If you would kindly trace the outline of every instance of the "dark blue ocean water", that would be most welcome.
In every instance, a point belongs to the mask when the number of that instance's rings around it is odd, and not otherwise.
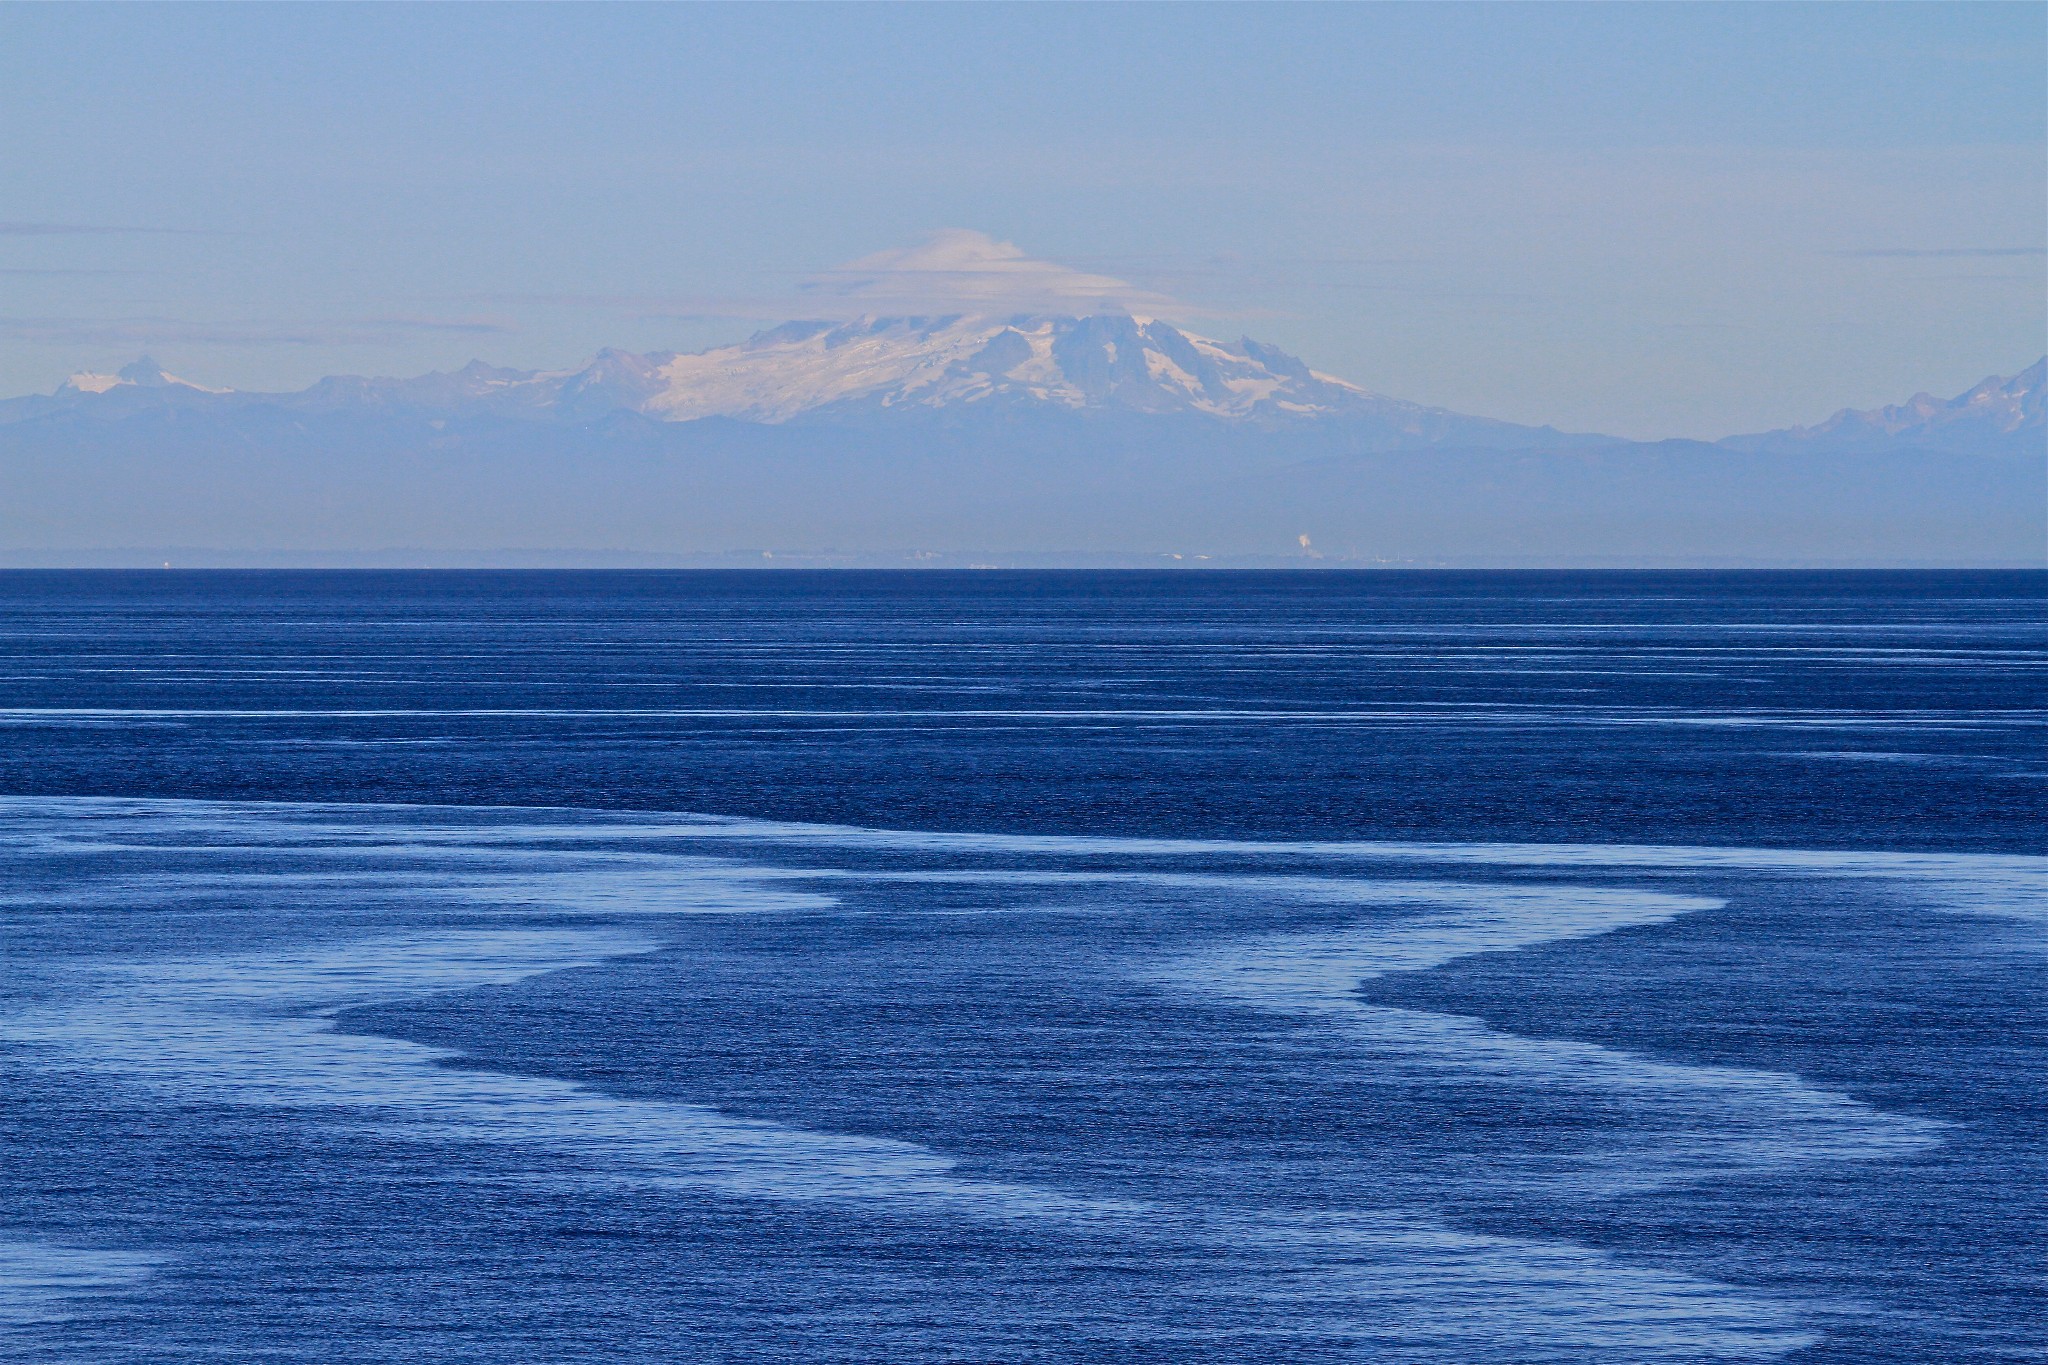
[[[2011,574],[159,574],[0,574],[0,1360],[43,1362],[1617,1362],[1996,1362],[2048,1360],[2048,691],[2048,576]]]

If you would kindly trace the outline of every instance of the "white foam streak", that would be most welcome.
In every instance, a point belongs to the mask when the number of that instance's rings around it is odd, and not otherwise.
[[[235,841],[223,826],[291,844],[295,856],[316,857],[329,850],[304,845],[309,837],[334,840],[333,855],[345,858],[378,845],[400,853],[436,846],[467,848],[654,842],[733,843],[975,856],[1057,857],[1063,859],[1232,857],[1456,864],[1497,867],[1755,872],[1897,881],[1931,892],[1930,908],[2048,922],[2048,856],[1607,844],[1255,840],[907,831],[684,814],[386,804],[239,803],[115,798],[63,798],[67,808],[104,817],[128,816],[161,833],[175,829]],[[60,831],[27,829],[18,837],[58,848],[161,848],[155,841],[121,845],[68,826]],[[50,798],[0,796],[0,813],[48,810]],[[379,822],[409,817],[400,842]],[[431,820],[456,822],[437,829]]]
[[[1230,1008],[1295,1017],[1331,1034],[1332,1052],[1429,1077],[1578,1093],[1639,1115],[1626,1162],[1610,1146],[1569,1168],[1503,1160],[1500,1183],[1567,1180],[1594,1196],[1707,1174],[1893,1155],[1935,1141],[1936,1125],[1889,1116],[1785,1074],[1672,1064],[1596,1045],[1507,1035],[1473,1020],[1364,1004],[1360,981],[1469,956],[1655,924],[1719,905],[1713,897],[1637,888],[1353,875],[1348,864],[1680,870],[1885,878],[1937,890],[1946,908],[2021,907],[2048,860],[1700,849],[1165,840],[905,833],[681,816],[0,798],[0,830],[15,849],[88,867],[102,909],[123,908],[155,887],[161,903],[204,891],[250,907],[251,925],[277,929],[276,907],[317,893],[300,941],[262,951],[141,956],[65,966],[0,1032],[52,1065],[189,1101],[288,1108],[415,1142],[468,1141],[524,1154],[528,1176],[884,1209],[906,1216],[1056,1221],[1216,1261],[1208,1292],[1259,1306],[1258,1335],[1285,1335],[1290,1310],[1426,1360],[1459,1359],[1458,1341],[1494,1343],[1509,1323],[1532,1361],[1765,1359],[1809,1342],[1777,1304],[1710,1282],[1631,1265],[1583,1247],[1457,1233],[1426,1208],[1270,1210],[1107,1194],[974,1176],[941,1151],[890,1138],[819,1132],[694,1104],[610,1095],[574,1081],[458,1067],[456,1053],[398,1039],[341,1031],[345,1010],[526,981],[658,950],[663,915],[833,913],[824,885],[945,880],[1060,889],[1084,911],[1130,912],[1124,887],[1176,892],[1245,924],[1278,914],[1315,927],[1239,934],[1164,962],[1127,964],[1132,976]],[[703,855],[750,846],[908,855],[912,862],[869,869],[764,866]],[[1059,859],[1062,867],[924,865],[932,858]],[[393,927],[387,917],[408,903],[435,926]],[[1221,871],[1186,864],[1203,858],[1252,864]],[[1074,869],[1092,857],[1148,864]],[[68,881],[66,906],[94,908]]]
[[[915,1144],[813,1132],[698,1106],[610,1097],[569,1081],[448,1067],[459,1054],[402,1040],[340,1032],[335,1017],[345,1010],[515,982],[658,949],[656,941],[614,930],[568,929],[475,931],[358,939],[290,952],[154,960],[115,967],[116,980],[58,1006],[27,1011],[0,1023],[0,1038],[66,1053],[74,1066],[187,1100],[337,1111],[393,1132],[434,1141],[469,1140],[545,1149],[570,1160],[572,1171],[593,1177],[708,1187],[741,1196],[788,1199],[901,1198],[958,1203],[1001,1216],[1112,1211],[1136,1206],[1070,1199],[1027,1187],[954,1178],[952,1161]]]
[[[1505,1033],[1469,1018],[1369,1005],[1356,992],[1361,981],[1388,973],[1426,969],[1469,955],[1596,935],[1661,922],[1722,904],[1715,898],[1581,887],[1478,887],[1432,888],[1434,897],[1458,902],[1453,908],[1418,917],[1373,919],[1327,930],[1256,935],[1168,963],[1155,979],[1248,1008],[1314,1017],[1360,1042],[1379,1065],[1440,1072],[1452,1058],[1458,1075],[1625,1103],[1657,1137],[1620,1162],[1608,1151],[1596,1158],[1523,1165],[1522,1180],[1565,1181],[1584,1193],[1607,1196],[1718,1174],[1728,1175],[1801,1163],[1894,1157],[1935,1144],[1945,1124],[1891,1115],[1783,1072],[1670,1063],[1594,1044]],[[1396,883],[1388,899],[1397,904],[1405,893]]]

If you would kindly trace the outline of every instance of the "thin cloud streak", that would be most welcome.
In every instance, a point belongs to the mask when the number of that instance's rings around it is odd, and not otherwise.
[[[200,322],[167,318],[96,319],[0,317],[0,337],[21,341],[112,346],[186,344],[259,347],[276,346],[383,345],[417,334],[501,334],[517,330],[512,324],[490,319],[449,319],[390,317],[318,322],[255,321]]]
[[[0,276],[38,278],[61,278],[134,275],[145,273],[140,271],[105,268],[50,268],[28,267],[0,267]]]
[[[2025,246],[2020,247],[1972,248],[1943,248],[1925,249],[1901,248],[1846,250],[1827,253],[1842,258],[1883,259],[1889,258],[1908,259],[2003,258],[2048,256],[2048,247]]]
[[[185,228],[67,223],[59,222],[10,220],[0,222],[0,236],[87,236],[133,234],[162,235],[228,235],[214,230]]]

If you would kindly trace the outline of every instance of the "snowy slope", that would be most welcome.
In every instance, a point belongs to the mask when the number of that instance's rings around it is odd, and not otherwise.
[[[947,316],[792,322],[732,345],[699,352],[638,355],[609,349],[578,370],[526,372],[473,364],[458,371],[404,380],[329,378],[304,394],[308,402],[394,408],[428,407],[538,416],[584,417],[622,409],[667,422],[717,417],[772,424],[823,411],[1019,404],[1071,410],[1105,408],[1154,413],[1185,412],[1226,419],[1260,416],[1324,416],[1392,402],[1310,369],[1290,355],[1248,340],[1228,345],[1152,320],[1124,316]]]
[[[200,393],[224,393],[229,391],[199,385],[170,374],[162,369],[155,361],[145,356],[111,374],[83,372],[72,375],[59,387],[59,394],[102,394],[121,387],[148,389],[182,389]]]
[[[1451,436],[1489,444],[1558,435],[1374,395],[1249,338],[1227,344],[1150,318],[1107,312],[1085,316],[956,314],[787,323],[737,344],[691,353],[636,354],[609,349],[578,370],[522,371],[473,362],[459,370],[402,379],[335,375],[293,394],[227,394],[178,380],[144,360],[114,375],[76,375],[50,397],[0,405],[0,422],[64,407],[119,399],[125,410],[152,403],[184,406],[187,396],[219,393],[227,404],[257,403],[303,411],[510,417],[577,422],[625,411],[666,423],[717,417],[767,425],[808,417],[845,420],[908,411],[1182,414],[1223,421],[1284,422],[1357,416],[1422,445]]]
[[[671,420],[717,415],[767,422],[784,421],[808,411],[851,403],[885,408],[909,405],[932,408],[1010,400],[1070,409],[1110,407],[1143,412],[1195,412],[1226,419],[1263,415],[1329,415],[1353,409],[1370,396],[1351,384],[1312,372],[1291,356],[1248,340],[1228,345],[1158,321],[1121,315],[991,317],[960,315],[932,318],[866,318],[843,324],[792,322],[737,345],[653,361],[664,387],[649,395],[638,410]]]

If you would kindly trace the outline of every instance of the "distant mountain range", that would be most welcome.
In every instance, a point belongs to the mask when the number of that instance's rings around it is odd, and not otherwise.
[[[197,547],[232,555],[429,552],[482,559],[523,546],[538,554],[696,556],[800,551],[867,562],[1001,552],[1085,559],[1092,555],[1413,562],[2035,562],[2042,558],[2048,493],[2048,359],[1947,400],[1931,397],[1720,442],[1639,442],[1490,420],[1373,394],[1257,341],[1218,342],[1158,320],[1117,314],[962,314],[787,323],[734,345],[691,354],[604,352],[582,368],[527,372],[482,364],[406,379],[333,376],[292,394],[209,389],[140,360],[113,374],[77,374],[51,394],[0,401],[0,553],[22,562],[117,547]]]
[[[1719,443],[1731,449],[1796,453],[1824,450],[1849,452],[1898,445],[1932,450],[2037,453],[2043,450],[2043,430],[2047,415],[2048,357],[2011,377],[1990,377],[1954,399],[1943,400],[1922,391],[1903,404],[1868,410],[1842,409],[1820,424],[1728,439]]]
[[[608,349],[580,369],[526,372],[473,362],[460,370],[404,379],[331,376],[295,393],[249,393],[210,388],[170,375],[146,357],[112,374],[75,374],[52,394],[0,402],[0,425],[71,413],[127,416],[163,406],[220,411],[262,406],[291,412],[487,416],[579,424],[625,412],[668,423],[718,417],[753,423],[866,422],[896,414],[946,412],[1012,417],[1023,411],[1189,414],[1265,426],[1313,422],[1345,425],[1387,447],[1465,446],[1509,449],[1616,443],[1616,439],[1485,419],[1374,394],[1250,338],[1221,343],[1160,321],[1123,315],[990,317],[955,315],[787,323],[735,345],[694,353],[637,354]],[[2043,359],[2015,376],[1990,378],[1950,401],[1922,393],[1903,404],[1865,411],[1844,409],[1818,425],[1728,438],[1718,444],[1743,451],[1908,447],[1964,451],[2038,446],[2048,414]]]
[[[954,413],[1008,419],[1021,412],[1187,414],[1250,424],[1339,421],[1371,430],[1393,444],[1514,446],[1570,440],[1553,429],[1518,426],[1374,395],[1255,340],[1221,343],[1154,320],[1121,315],[993,317],[956,315],[787,323],[736,345],[695,353],[636,354],[607,349],[580,370],[522,371],[474,362],[460,370],[405,379],[332,376],[293,394],[240,393],[209,388],[167,374],[146,357],[114,374],[76,374],[53,394],[0,403],[0,424],[68,412],[126,414],[170,406],[218,412],[257,405],[298,412],[486,416],[580,424],[622,412],[670,423],[716,417],[763,424],[872,421],[896,414]]]

